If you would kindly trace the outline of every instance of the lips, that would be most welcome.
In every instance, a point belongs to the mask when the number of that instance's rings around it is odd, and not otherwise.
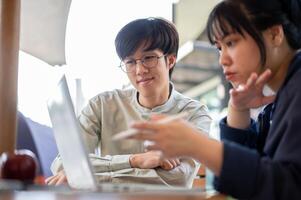
[[[237,73],[231,72],[224,72],[225,78],[229,81],[233,80],[236,74]]]
[[[150,77],[148,78],[143,78],[137,81],[137,84],[145,85],[150,83],[150,81],[151,83],[153,79],[154,81],[154,77]]]

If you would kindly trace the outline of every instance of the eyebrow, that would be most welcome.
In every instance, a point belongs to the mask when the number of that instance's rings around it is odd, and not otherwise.
[[[225,34],[220,38],[222,39],[216,40],[215,38],[214,43],[215,44],[218,42],[216,41],[221,41],[225,40],[225,38],[229,37],[231,35],[240,34],[235,32],[231,32],[226,34]]]
[[[149,53],[150,54],[151,53],[156,55],[157,57],[157,54],[153,51],[143,51],[143,54],[145,54]],[[132,60],[136,59],[131,56],[128,56],[123,59],[123,60],[130,59],[128,60],[132,59]],[[141,55],[143,56],[141,57],[145,56],[147,55]]]

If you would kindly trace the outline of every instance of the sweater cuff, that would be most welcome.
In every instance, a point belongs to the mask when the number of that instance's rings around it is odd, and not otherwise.
[[[248,129],[241,129],[233,128],[227,125],[227,119],[225,116],[220,122],[220,136],[222,141],[226,140],[233,141],[240,144],[245,144],[247,141],[250,135],[250,132],[254,132],[256,129],[256,124],[254,120],[252,119],[251,118],[251,123]]]
[[[215,189],[221,192],[226,194],[230,194],[236,198],[241,198],[250,197],[253,192],[255,187],[260,158],[258,154],[255,150],[251,150],[247,148],[237,144],[230,142],[225,141],[224,144],[224,148],[223,163],[220,175],[218,178],[215,178],[214,185]]]
[[[119,170],[131,168],[131,166],[129,162],[129,157],[132,155],[119,155],[100,157],[93,154],[90,154],[89,156],[95,173],[107,172],[111,172]]]

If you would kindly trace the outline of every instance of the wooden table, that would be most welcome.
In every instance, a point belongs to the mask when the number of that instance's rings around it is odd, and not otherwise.
[[[141,193],[100,193],[92,192],[94,193],[82,192],[62,192],[40,191],[20,191],[16,192],[0,192],[0,200],[103,200],[101,199],[110,200],[156,200],[166,200],[164,199],[173,200],[188,200],[186,199],[193,200],[225,200],[226,196],[219,194],[215,192],[193,192],[189,193],[189,192],[182,193],[178,192],[172,193],[153,193],[155,192],[149,193],[145,192]]]

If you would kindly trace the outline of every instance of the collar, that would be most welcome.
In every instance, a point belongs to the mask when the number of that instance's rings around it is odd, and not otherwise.
[[[133,100],[133,103],[136,109],[143,115],[145,115],[149,116],[149,114],[154,113],[166,113],[173,108],[176,102],[176,92],[174,88],[174,86],[170,81],[170,94],[168,100],[163,104],[159,106],[157,106],[151,109],[143,107],[138,101],[138,96],[139,92],[136,90]]]
[[[290,79],[296,72],[297,71],[300,69],[301,57],[301,51],[298,51],[292,60],[289,66],[288,70],[287,75],[283,84],[282,87],[285,86]]]
[[[295,56],[292,60],[289,66],[287,74],[284,82],[278,91],[276,95],[276,99],[274,100],[273,105],[271,112],[272,113],[275,111],[277,104],[280,94],[284,89],[288,82],[295,74],[299,69],[300,71],[301,59],[301,51],[298,51]],[[272,117],[274,115],[270,116]]]

